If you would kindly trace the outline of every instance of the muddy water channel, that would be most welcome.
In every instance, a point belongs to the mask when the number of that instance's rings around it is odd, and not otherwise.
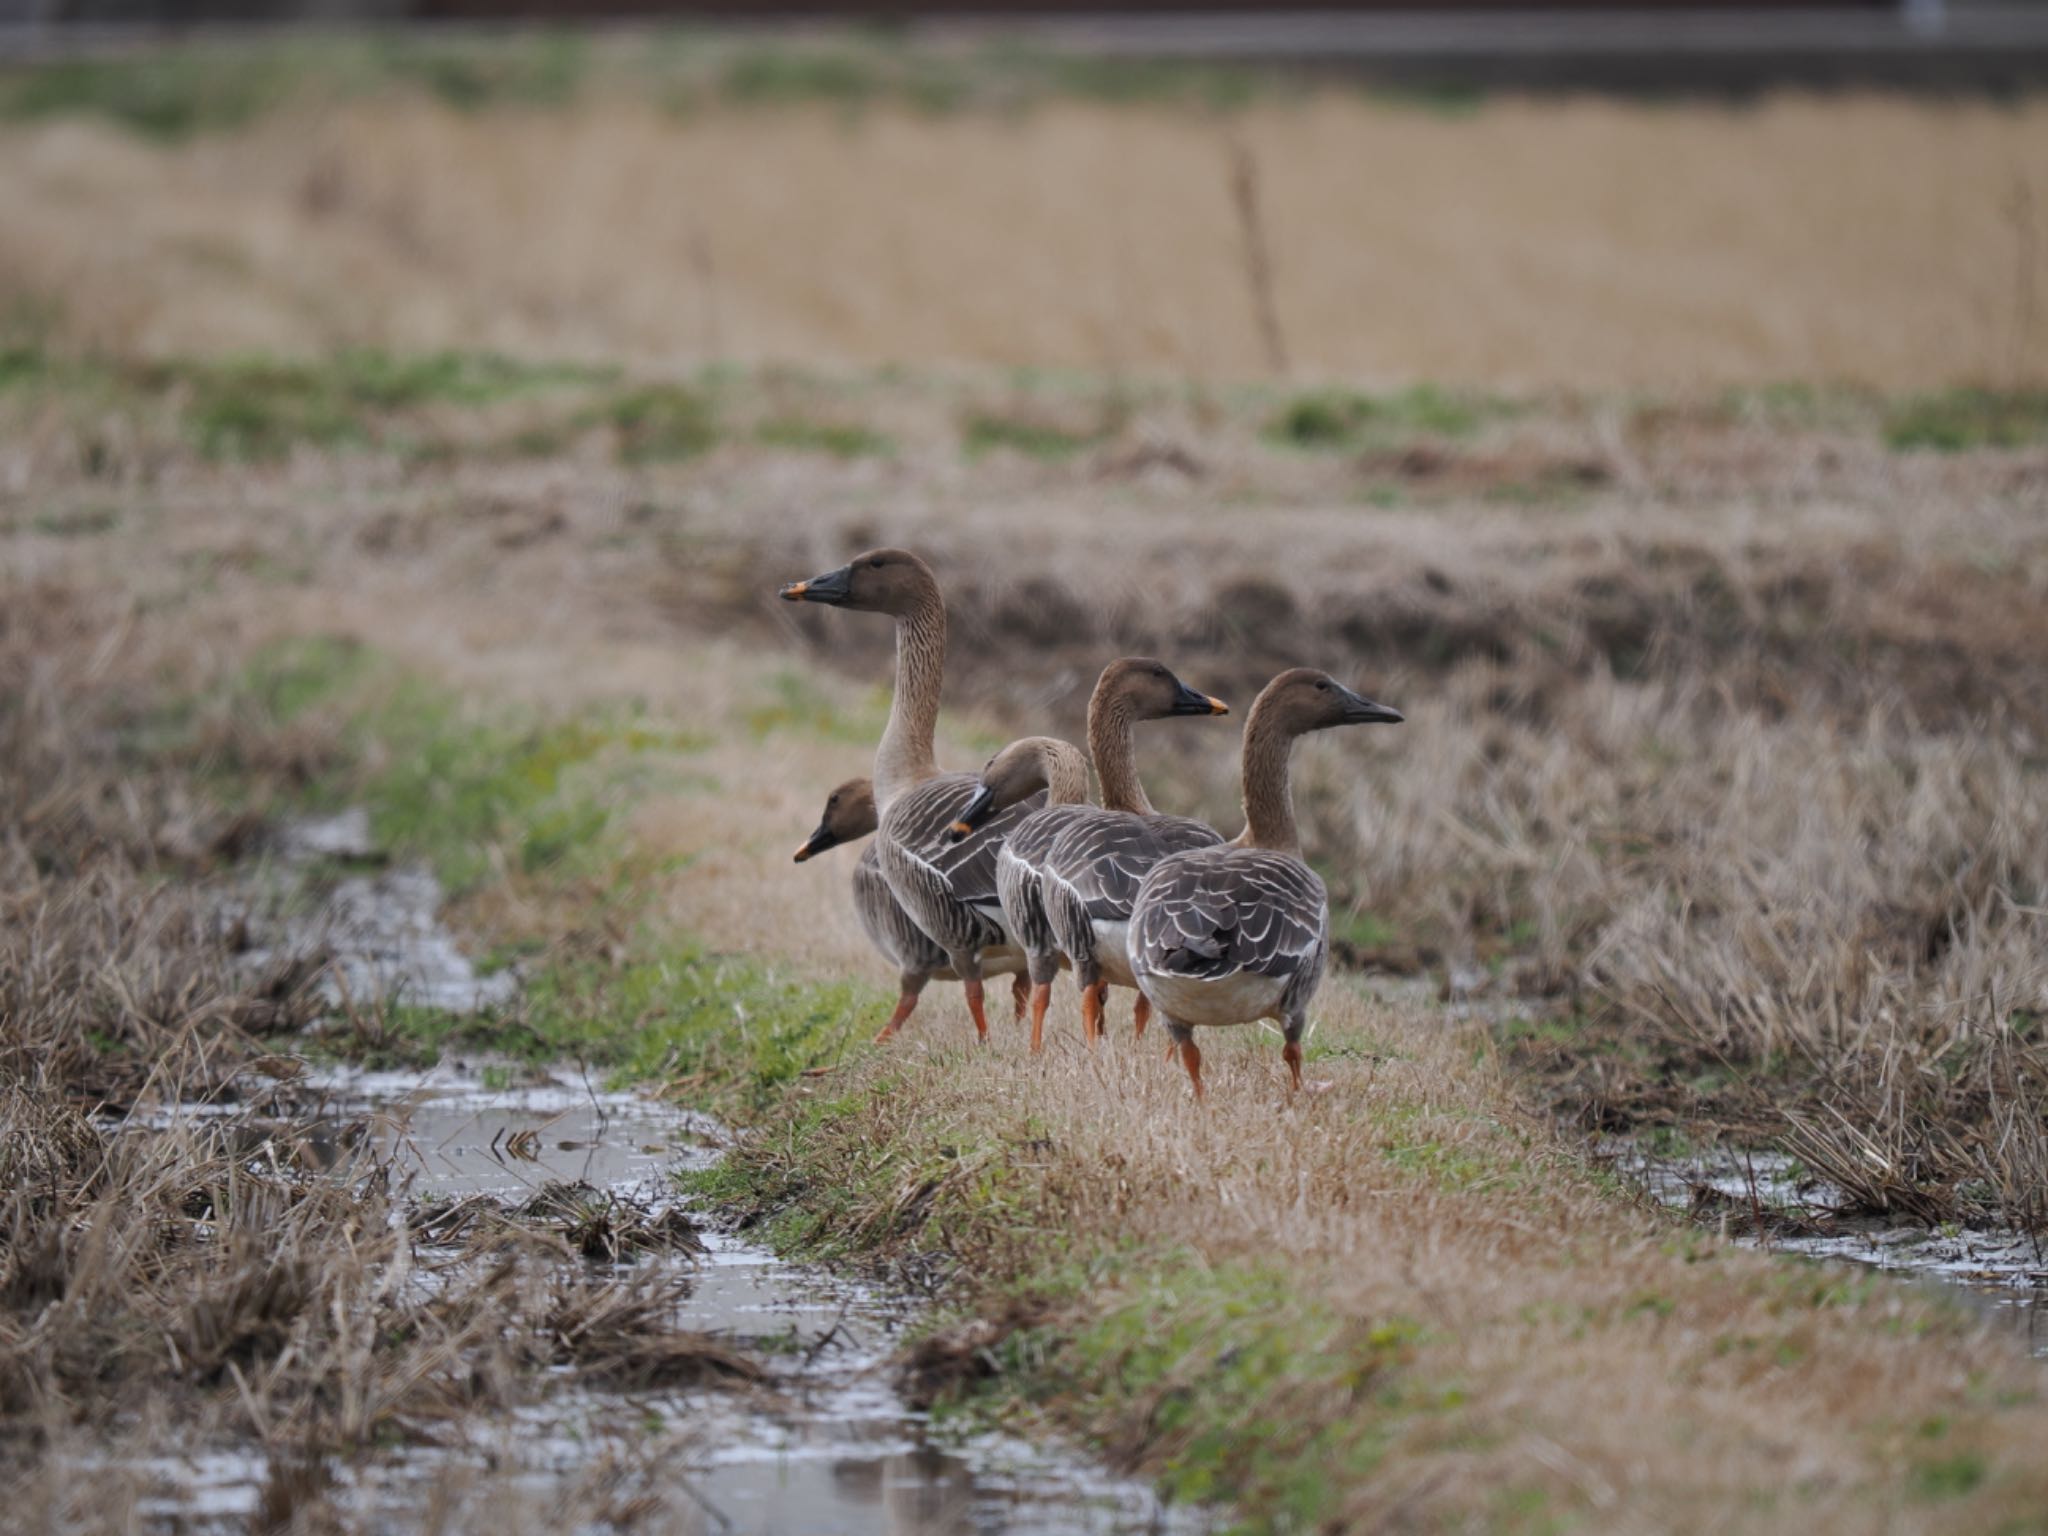
[[[515,1526],[560,1530],[626,1528],[698,1533],[1072,1536],[1209,1529],[1204,1517],[1162,1507],[1146,1486],[1109,1476],[1075,1451],[990,1434],[943,1438],[895,1392],[890,1362],[917,1309],[910,1297],[786,1261],[718,1226],[717,1213],[691,1209],[673,1176],[715,1162],[731,1139],[715,1120],[632,1094],[600,1091],[573,1070],[538,1075],[503,1064],[446,1062],[426,1072],[319,1071],[293,1079],[287,1093],[297,1145],[341,1179],[376,1165],[401,1182],[417,1220],[412,1284],[433,1285],[437,1261],[459,1260],[455,1245],[437,1252],[435,1232],[459,1229],[465,1211],[504,1211],[564,1196],[621,1213],[675,1238],[615,1260],[563,1254],[562,1264],[665,1266],[675,1285],[674,1330],[709,1337],[759,1370],[758,1382],[655,1391],[598,1389],[565,1378],[529,1409],[465,1424],[447,1442],[373,1449],[320,1469],[326,1495],[356,1530],[474,1529],[479,1484]],[[516,979],[479,977],[438,918],[439,891],[425,872],[390,868],[329,883],[314,917],[261,916],[262,899],[228,916],[249,928],[257,962],[284,946],[320,945],[336,998],[397,994],[463,1009],[503,1003]],[[240,1531],[266,1524],[266,1500],[282,1471],[255,1445],[218,1447],[119,1469],[147,1485],[136,1512],[152,1531]],[[548,1509],[590,1511],[589,1486],[624,1469],[633,1487],[662,1495],[607,1517],[550,1523]],[[348,819],[296,828],[288,859],[354,854],[361,826]],[[194,1105],[152,1122],[223,1113]]]
[[[1660,1156],[1628,1136],[1595,1137],[1586,1148],[1591,1157],[1640,1187],[1649,1198],[1746,1246],[1818,1261],[1836,1261],[1874,1269],[1900,1282],[1950,1287],[2017,1335],[2034,1357],[2048,1361],[2048,1239],[2036,1239],[2018,1231],[1955,1226],[1938,1228],[1847,1213],[1851,1203],[1840,1189],[1806,1174],[1793,1159],[1780,1152],[1722,1147],[1683,1156]],[[1486,972],[1455,968],[1442,979],[1369,976],[1355,983],[1372,995],[1410,1003],[1435,1001],[1441,994],[1447,1016],[1497,1025],[1516,1006],[1487,992]]]
[[[687,1298],[673,1318],[676,1328],[715,1335],[765,1367],[765,1382],[742,1390],[614,1393],[567,1386],[521,1416],[467,1427],[460,1449],[394,1449],[335,1472],[340,1502],[372,1528],[409,1529],[426,1520],[450,1471],[473,1466],[510,1479],[529,1508],[543,1508],[600,1462],[640,1455],[652,1439],[673,1462],[664,1475],[686,1493],[681,1531],[760,1533],[1032,1533],[1037,1536],[1201,1528],[1160,1508],[1146,1488],[1107,1477],[1074,1455],[989,1435],[943,1445],[894,1392],[887,1363],[914,1310],[905,1297],[778,1259],[766,1250],[697,1222],[703,1250],[641,1257],[637,1263],[687,1266]],[[418,1200],[447,1211],[483,1197],[516,1205],[555,1187],[610,1193],[646,1221],[678,1207],[671,1174],[715,1160],[726,1138],[714,1121],[637,1097],[557,1085],[491,1090],[477,1073],[451,1065],[423,1073],[339,1073],[294,1085],[323,1096],[336,1143],[392,1158]],[[145,1512],[173,1528],[238,1528],[255,1513],[272,1469],[253,1451],[164,1464]]]
[[[1840,1214],[1849,1203],[1838,1189],[1805,1175],[1794,1161],[1780,1153],[1723,1149],[1685,1158],[1659,1158],[1627,1139],[1615,1138],[1594,1147],[1594,1153],[1637,1182],[1657,1201],[1724,1230],[1734,1240],[1777,1253],[1868,1266],[1902,1282],[1950,1286],[2018,1334],[2034,1357],[2048,1360],[2048,1318],[2041,1305],[2048,1282],[2048,1243],[2017,1232],[1957,1227],[1937,1227]]]

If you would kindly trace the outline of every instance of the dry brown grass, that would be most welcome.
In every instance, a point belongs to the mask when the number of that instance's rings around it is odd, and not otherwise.
[[[15,1496],[0,1522],[13,1530],[127,1528],[168,1456],[223,1452],[269,1464],[263,1528],[338,1529],[348,1524],[335,1470],[373,1446],[457,1446],[474,1427],[579,1381],[637,1390],[760,1379],[759,1366],[721,1342],[674,1325],[691,1282],[687,1269],[595,1270],[582,1260],[695,1241],[684,1227],[565,1189],[456,1232],[444,1211],[414,1211],[402,1173],[360,1136],[341,1164],[270,1079],[296,1075],[293,1032],[312,1017],[315,959],[255,971],[237,963],[220,909],[219,874],[261,831],[253,812],[225,813],[199,767],[224,741],[206,726],[167,733],[147,679],[195,638],[188,629],[136,647],[119,603],[42,588],[12,591],[0,632],[0,1233],[0,1465]],[[547,1511],[458,1468],[450,1509],[500,1506],[518,1529],[602,1515],[620,1480],[596,1468]],[[242,758],[256,804],[279,791],[291,744]],[[198,1102],[227,1111],[155,1130],[150,1112]]]
[[[1014,1048],[976,1051],[934,1018],[908,1049],[817,1092],[858,1097],[871,1085],[889,1085],[782,1165],[775,1136],[753,1146],[798,1213],[840,1212],[832,1231],[933,1242],[918,1215],[935,1202],[945,1257],[962,1268],[957,1287],[994,1321],[973,1331],[968,1375],[995,1362],[1056,1421],[1098,1439],[1124,1464],[1159,1471],[1202,1457],[1216,1425],[1165,1411],[1180,1397],[1267,1427],[1222,1465],[1266,1499],[1304,1448],[1335,1493],[1327,1529],[1511,1529],[1540,1489],[1549,1514],[1613,1529],[1903,1531],[1990,1528],[2043,1497],[2027,1444],[2041,1423],[2033,1370],[2012,1347],[1922,1292],[1784,1267],[1758,1254],[1682,1239],[1595,1189],[1437,1015],[1367,1000],[1339,983],[1318,1007],[1329,1095],[1290,1101],[1274,1042],[1251,1037],[1205,1053],[1218,1070],[1207,1108],[1194,1107],[1152,1044],[1116,1037],[1096,1056],[1064,1032],[1041,1061]],[[1972,1502],[1897,1502],[1923,1463],[1963,1455],[1996,1467]],[[1287,1374],[1250,1383],[1237,1400],[1199,1396],[1235,1349],[1300,1351]],[[1192,1332],[1186,1360],[1155,1380],[1150,1355],[1180,1328]],[[1115,1255],[1183,1255],[1162,1281]],[[1143,1320],[1105,1338],[1098,1319],[1122,1312]],[[943,1397],[961,1378],[942,1370],[924,1386]],[[1035,1299],[1049,1270],[1060,1277],[1048,1300]]]
[[[465,113],[423,100],[362,102],[261,118],[248,128],[167,148],[92,119],[0,127],[0,292],[53,315],[65,341],[112,353],[319,352],[338,345],[499,347],[516,353],[641,361],[1031,366],[1243,380],[1268,370],[1276,332],[1300,376],[1607,388],[1838,379],[1901,388],[2048,379],[2048,336],[2021,334],[2048,274],[2048,247],[2015,222],[2021,191],[2048,202],[2033,152],[2048,116],[2042,105],[1791,96],[1747,107],[1498,99],[1457,117],[1332,92],[1253,104],[1223,119],[1189,109],[1053,102],[1015,113],[706,107],[681,119],[617,92],[572,108]],[[1253,160],[1270,263],[1271,321],[1246,280],[1232,169],[1239,151]]]
[[[739,441],[679,466],[624,466],[594,445],[572,461],[301,450],[270,467],[206,463],[162,419],[30,408],[6,449],[15,572],[53,588],[133,596],[131,627],[50,628],[50,652],[91,657],[197,634],[233,656],[278,633],[349,633],[471,692],[563,707],[628,697],[707,738],[682,786],[637,804],[635,847],[689,864],[649,883],[644,922],[817,976],[871,971],[836,865],[786,862],[822,793],[867,758],[887,635],[860,615],[794,623],[772,586],[884,538],[927,550],[957,597],[954,764],[1009,721],[1075,726],[1096,665],[1119,648],[1156,650],[1198,685],[1234,697],[1284,658],[1333,665],[1408,712],[1399,734],[1305,746],[1299,764],[1311,846],[1330,862],[1356,956],[1405,967],[1500,963],[1503,1013],[1578,1010],[1564,1095],[1590,1118],[1709,1115],[1752,1135],[1828,1134],[1876,1203],[1917,1211],[1931,1198],[2031,1221],[2041,1150],[2043,591],[2040,451],[1897,455],[1861,426],[1563,401],[1427,447],[1457,474],[1404,457],[1398,505],[1372,505],[1390,472],[1378,454],[1306,457],[1261,442],[1267,404],[1076,391],[1019,399],[987,380],[868,389],[772,378],[743,385],[734,412],[829,400],[903,445],[897,458],[840,462]],[[1276,1453],[1342,1454],[1336,1523],[1354,1530],[1540,1524],[1531,1504],[1608,1529],[1987,1530],[2040,1509],[2038,1381],[2012,1344],[1918,1292],[1780,1265],[1675,1228],[1602,1188],[1529,1105],[1528,1048],[1502,1066],[1482,1029],[1422,1002],[1380,1002],[1339,977],[1318,1013],[1326,1097],[1290,1104],[1269,1040],[1219,1042],[1206,1115],[1148,1045],[1087,1056],[1063,1029],[1046,1061],[959,1048],[960,1012],[937,988],[902,1052],[852,1063],[809,1097],[853,1106],[766,1173],[842,1234],[909,1245],[988,1308],[994,1357],[1066,1386],[1044,1410],[1152,1470],[1192,1454],[1191,1430],[1162,1412],[1223,1369],[1197,1346],[1168,1376],[1118,1394],[1104,1313],[1176,1304],[1113,1254],[1175,1252],[1196,1277],[1264,1266],[1288,1277],[1273,1319],[1366,1374],[1262,1388]],[[1102,444],[1063,463],[959,453],[959,421],[983,405],[1113,425]],[[1159,801],[1230,815],[1233,742],[1193,725],[1147,738],[1143,758]],[[472,896],[466,919],[497,937],[561,932],[571,915],[511,883]],[[1113,1255],[1081,1294],[1043,1283],[1052,1248]],[[1198,1337],[1235,1338],[1211,1291],[1188,1283]],[[1733,1063],[1718,1085],[1674,1093],[1667,1073]],[[1530,464],[1601,465],[1531,493]],[[1841,1136],[1829,1102],[1881,1144],[1876,1161]],[[37,514],[116,505],[112,525]]]

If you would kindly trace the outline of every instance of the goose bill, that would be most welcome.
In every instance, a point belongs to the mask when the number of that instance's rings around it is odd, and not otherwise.
[[[833,606],[844,604],[851,596],[852,566],[844,566],[806,580],[794,583],[781,589],[780,595],[785,601],[819,603]]]
[[[1191,688],[1180,682],[1171,713],[1175,716],[1204,716],[1229,714],[1229,707],[1222,701]]]

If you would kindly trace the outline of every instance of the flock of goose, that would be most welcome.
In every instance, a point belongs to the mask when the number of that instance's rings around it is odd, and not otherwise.
[[[1032,1049],[1041,1049],[1052,980],[1065,962],[1081,989],[1084,1038],[1099,1040],[1110,985],[1136,989],[1136,1032],[1159,1010],[1198,1099],[1204,1091],[1194,1029],[1272,1019],[1281,1025],[1293,1087],[1301,1088],[1301,1040],[1328,955],[1328,898],[1322,882],[1301,858],[1289,784],[1289,751],[1296,736],[1337,725],[1401,722],[1403,716],[1311,668],[1290,669],[1271,680],[1251,706],[1243,736],[1244,831],[1229,841],[1202,821],[1156,812],[1136,774],[1132,729],[1137,720],[1228,714],[1226,704],[1190,688],[1156,660],[1124,657],[1105,668],[1088,705],[1088,744],[1103,799],[1090,805],[1088,760],[1073,744],[1046,736],[1024,737],[995,754],[980,774],[939,772],[932,754],[947,644],[944,599],[930,567],[909,551],[878,548],[839,568],[781,589],[782,598],[890,616],[896,628],[895,692],[871,779],[854,779],[831,792],[819,827],[796,852],[797,861],[875,832],[854,873],[855,906],[872,943],[900,970],[901,996],[879,1040],[900,1030],[932,977],[960,980],[980,1038],[987,1039],[983,978],[1011,974],[1019,1017],[1029,999]]]

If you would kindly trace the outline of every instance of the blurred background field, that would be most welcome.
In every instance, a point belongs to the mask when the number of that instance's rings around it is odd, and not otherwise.
[[[1225,381],[1264,377],[1590,390],[1833,382],[1887,388],[2039,385],[2048,367],[2048,175],[2039,153],[2048,125],[2036,98],[1777,92],[1742,100],[1370,88],[1345,78],[1221,63],[1076,56],[1012,42],[925,48],[878,33],[737,34],[683,30],[200,42],[0,68],[0,284],[8,325],[69,346],[124,355],[316,354],[338,347],[495,349],[534,359],[628,361],[672,370],[719,362],[827,367],[1025,367]]]
[[[149,1092],[218,1096],[296,1052],[418,1064],[451,1044],[618,1073],[729,1113],[791,1115],[786,1168],[804,1237],[930,1280],[989,1327],[934,1390],[997,1391],[976,1363],[999,1355],[1038,1409],[1144,1472],[1350,1529],[1611,1527],[1842,1530],[2026,1529],[2041,1507],[2038,1374],[2020,1345],[1913,1293],[1801,1278],[1716,1239],[2048,1233],[2048,98],[2025,91],[1542,92],[862,29],[694,29],[212,35],[53,50],[0,65],[0,1003],[14,1130]],[[1340,1087],[1301,1123],[1272,1110],[1269,1040],[1219,1044],[1210,1120],[1194,1121],[1152,1054],[960,1052],[958,1007],[936,987],[903,1053],[857,1053],[885,977],[845,908],[842,866],[787,862],[830,785],[865,769],[885,706],[886,627],[774,602],[774,587],[884,542],[924,552],[953,605],[944,763],[964,767],[1019,730],[1078,732],[1095,671],[1117,653],[1151,653],[1237,706],[1282,665],[1321,664],[1407,713],[1399,733],[1303,745],[1296,783],[1340,958],[1311,1058]],[[304,993],[244,971],[210,913],[295,814],[365,804],[383,856],[431,864],[467,947],[516,968],[527,997],[501,1019],[365,1002],[309,1043]],[[61,1350],[42,1321],[85,1211],[125,1211],[81,1152],[56,1197],[7,1207],[50,1262],[4,1294],[1,1450],[34,1475],[32,1512],[89,1497],[51,1426],[197,1393],[220,1435],[264,1436],[262,1400],[144,1349],[102,1374],[92,1338],[140,1336],[118,1273]],[[1191,724],[1140,744],[1155,800],[1235,824],[1235,736]],[[1215,1321],[1178,1355],[1059,1353],[1160,1283]],[[1781,1169],[1789,1196],[1680,1178],[1671,1215],[1614,1171],[1651,1152],[1698,1172],[1714,1147]],[[358,1458],[405,1432],[397,1409],[339,1418],[278,1365],[293,1437]],[[1184,1381],[1221,1394],[1201,1446],[1155,1414]],[[1328,1382],[1253,1323],[1330,1341]],[[1090,1285],[1016,1236],[1058,1228]],[[138,1418],[131,1451],[176,1438]]]

